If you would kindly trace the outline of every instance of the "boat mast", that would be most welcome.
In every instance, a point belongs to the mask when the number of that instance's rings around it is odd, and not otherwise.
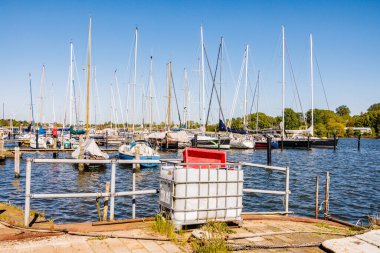
[[[202,107],[201,105],[202,111],[202,123],[204,129],[206,124],[205,119],[205,85],[204,68],[204,44],[203,31],[203,27],[202,24],[200,28],[201,32],[201,64],[202,84]]]
[[[88,139],[89,131],[89,127],[90,101],[90,81],[91,63],[91,24],[91,18],[90,16],[89,24],[89,28],[88,47],[88,54],[87,73],[87,88],[86,107],[86,139]]]
[[[224,39],[222,35],[221,39],[221,43],[220,56],[220,78],[219,91],[220,97],[219,114],[219,121],[221,118],[221,112],[222,108],[221,107],[222,95],[221,91],[222,93],[222,71],[223,55],[223,49]]]
[[[42,125],[43,121],[43,105],[44,89],[44,81],[45,69],[45,65],[43,65],[42,68],[42,72],[40,88],[40,118],[39,122],[40,120],[40,125]]]
[[[282,130],[282,136],[284,139],[285,135],[285,96],[285,30],[283,25],[282,27],[282,125],[283,123]]]
[[[187,128],[187,124],[189,119],[188,111],[189,113],[189,92],[188,75],[187,70],[188,69],[184,68],[184,86],[185,84],[184,91],[184,118],[185,128]]]
[[[70,73],[69,90],[70,101],[69,104],[69,112],[70,110],[69,117],[69,121],[70,127],[72,124],[73,113],[72,115],[73,108],[73,89],[74,85],[73,74],[73,44],[74,43],[70,42]]]
[[[133,89],[133,93],[132,118],[132,131],[134,134],[135,128],[135,116],[134,118],[135,112],[135,107],[136,109],[135,103],[136,83],[137,83],[136,78],[137,80],[137,52],[138,34],[138,29],[136,26],[135,31],[135,37],[134,60],[134,76]]]
[[[257,87],[257,99],[256,104],[257,102],[256,115],[256,133],[258,133],[258,128],[259,116],[258,112],[259,114],[259,90],[260,74],[260,69],[258,72]]]
[[[53,114],[53,124],[57,123],[56,122],[56,118],[55,107],[54,90],[54,83],[52,83],[52,98]]]
[[[310,32],[310,69],[311,87],[311,134],[313,137],[314,133],[314,81],[313,64],[313,44],[312,35]]]
[[[149,87],[149,130],[151,133],[152,129],[152,97],[153,79],[152,75],[153,65],[153,58],[151,55],[150,60],[150,64]]]
[[[172,83],[171,76],[171,62],[169,62],[168,67],[168,106],[167,110],[168,118],[167,128],[168,132],[170,130],[171,116],[171,81]]]
[[[245,85],[244,102],[244,112],[243,125],[246,126],[247,126],[246,118],[247,116],[247,99],[248,81],[248,59],[249,45],[246,46],[245,59]]]
[[[31,75],[29,72],[29,80],[30,96],[30,104],[32,119],[32,125],[33,127],[35,122],[34,117],[33,103],[32,94],[31,78]]]

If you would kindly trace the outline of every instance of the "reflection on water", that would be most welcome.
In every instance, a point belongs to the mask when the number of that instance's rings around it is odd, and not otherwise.
[[[380,211],[380,140],[361,139],[361,150],[357,152],[357,143],[355,139],[340,139],[338,150],[334,151],[329,149],[314,149],[310,151],[300,150],[273,150],[272,159],[273,165],[290,166],[290,205],[289,209],[299,215],[314,216],[315,176],[320,176],[320,204],[323,200],[325,175],[328,170],[331,176],[330,193],[330,211],[332,215],[355,223],[359,219],[366,219],[367,215]],[[106,165],[104,169],[84,172],[79,172],[74,165],[67,164],[32,164],[32,193],[49,193],[104,192],[106,181],[110,181],[111,165]],[[31,199],[31,208],[45,213],[48,219],[54,219],[59,223],[91,221],[97,221],[96,198],[67,199]],[[21,160],[21,175],[20,179],[14,179],[13,168],[13,159],[8,159],[5,164],[0,165],[0,202],[8,202],[23,207],[24,203],[25,167],[25,159]],[[284,190],[284,172],[244,167],[245,188]],[[284,210],[282,196],[258,194],[244,195],[244,211],[273,211]],[[159,188],[158,176],[159,167],[143,168],[136,174],[136,190]],[[228,161],[242,161],[266,164],[266,150],[231,150],[227,152]],[[138,217],[153,216],[158,210],[158,195],[153,195],[137,196],[136,212]],[[116,166],[116,191],[125,191],[132,190],[132,166]],[[132,202],[130,197],[117,197],[115,201],[115,219],[131,218]],[[178,153],[161,153],[162,158],[178,158]],[[34,156],[41,158],[51,158],[52,154],[40,153]],[[70,155],[60,154],[61,159]],[[23,158],[33,156],[25,154]]]

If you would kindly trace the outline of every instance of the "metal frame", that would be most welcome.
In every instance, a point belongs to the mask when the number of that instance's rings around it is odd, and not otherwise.
[[[243,189],[243,192],[250,193],[268,194],[277,195],[284,195],[285,198],[284,203],[285,209],[284,211],[274,212],[246,212],[243,214],[275,214],[273,213],[280,214],[286,214],[293,213],[289,211],[289,196],[291,193],[289,185],[290,173],[290,171],[289,167],[285,167],[271,166],[252,163],[242,163],[244,166],[248,166],[256,168],[275,170],[279,171],[283,171],[285,174],[285,187],[284,191],[262,190],[264,189]]]
[[[174,220],[175,229],[180,230],[182,226],[187,225],[201,224],[211,220],[218,221],[231,221],[241,224],[241,214],[243,207],[242,202],[243,192],[243,181],[239,178],[243,177],[242,163],[174,163],[168,162],[171,164],[166,166],[173,168],[173,172],[177,169],[185,169],[185,181],[177,181],[172,177],[170,180],[162,175],[162,167],[160,172],[160,184],[164,183],[168,187],[167,191],[171,192],[169,198],[164,201],[160,199],[159,203],[161,211],[170,215],[172,219],[175,213],[180,213],[185,217],[180,220]],[[193,180],[189,181],[189,169],[199,170],[198,176],[198,180]],[[189,184],[193,187],[198,187],[198,195],[189,197]],[[189,209],[188,204],[188,200],[196,200],[196,208]],[[229,194],[227,190],[232,185],[237,187],[235,194]],[[184,192],[183,196],[179,196],[177,186],[184,185]],[[175,201],[184,201],[184,207],[175,207]],[[227,210],[233,210],[237,213],[232,217],[227,217]],[[200,200],[207,200],[207,207],[200,208]],[[216,187],[216,195],[210,195],[210,186]],[[236,172],[236,179],[232,180],[227,180],[232,172]],[[232,207],[227,200],[233,198],[237,201]],[[211,170],[216,171],[216,180],[211,178]],[[187,213],[193,213],[196,212],[196,218],[189,218]],[[225,180],[219,180],[222,171],[225,171]],[[225,191],[223,194],[219,194],[219,187],[224,187]],[[215,200],[215,208],[210,207],[211,199]],[[219,200],[224,200],[224,204],[220,208]],[[200,172],[208,170],[202,177]],[[201,184],[205,191],[201,192]],[[241,186],[241,194],[238,193]],[[224,212],[224,215],[220,215],[220,212]],[[202,213],[206,217],[200,217]],[[209,215],[211,211],[212,216]]]
[[[135,175],[136,171],[136,164],[147,163],[156,164],[160,164],[162,161],[146,160],[98,160],[76,159],[34,159],[28,158],[26,166],[25,200],[24,215],[24,226],[28,227],[30,220],[30,199],[33,198],[37,199],[60,198],[78,198],[101,197],[110,197],[110,220],[114,220],[115,197],[119,197],[132,196],[132,218],[135,218],[136,204],[136,195],[157,194],[158,190],[154,189],[136,190],[136,179]],[[32,163],[54,163],[77,164],[83,163],[84,164],[111,164],[111,173],[110,192],[90,193],[63,193],[49,194],[39,193],[41,194],[31,193],[31,175]],[[116,178],[116,164],[133,164],[132,191],[119,192],[115,192]]]
[[[289,194],[291,193],[289,189],[289,179],[290,175],[289,167],[280,167],[249,163],[182,163],[176,160],[171,161],[167,160],[158,161],[150,160],[98,160],[76,159],[35,159],[27,158],[26,170],[25,195],[24,220],[24,225],[29,227],[30,217],[30,199],[33,198],[39,199],[58,198],[78,198],[101,197],[110,197],[110,220],[114,220],[115,197],[119,197],[132,196],[132,218],[135,218],[136,208],[136,195],[157,194],[160,190],[154,189],[136,190],[136,165],[144,163],[157,164],[164,164],[171,163],[175,166],[190,165],[199,165],[220,168],[226,169],[230,166],[238,166],[239,169],[243,166],[248,166],[256,168],[268,169],[282,171],[285,173],[285,191],[277,191],[258,189],[243,189],[243,193],[254,193],[265,194],[284,195],[285,199],[284,203],[285,207],[285,211],[275,212],[250,212],[250,214],[289,214]],[[88,164],[111,164],[111,173],[110,192],[90,193],[59,193],[55,194],[31,193],[31,177],[32,163],[43,163]],[[115,192],[116,178],[116,164],[133,164],[132,175],[132,191]],[[222,197],[227,201],[227,197],[236,197],[237,199],[242,196],[238,194],[232,195],[228,195],[226,186],[226,191],[224,195],[218,196],[218,200]],[[187,204],[186,199],[188,199],[187,194],[187,186],[185,196],[186,197],[179,197],[185,200],[185,210]],[[216,197],[209,194],[206,196],[199,196],[199,198],[209,198]],[[206,182],[204,183],[216,183],[219,179],[219,172],[217,175],[218,180]],[[219,211],[218,210],[207,208],[207,210],[199,210],[202,211]],[[236,213],[242,207],[238,206],[235,208],[230,209],[236,209]],[[236,182],[238,186],[241,181],[237,180]],[[173,194],[173,198],[180,198],[178,197]],[[219,181],[219,183],[227,183],[223,181]],[[219,184],[217,184],[217,189],[218,191]],[[228,177],[228,172],[225,176]],[[185,184],[191,183],[190,181]],[[171,180],[165,179],[167,181]]]

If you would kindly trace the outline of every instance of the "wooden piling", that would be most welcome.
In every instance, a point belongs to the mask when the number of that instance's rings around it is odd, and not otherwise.
[[[358,136],[358,143],[357,147],[358,151],[360,151],[360,147],[361,143],[360,144],[361,140],[361,133],[359,133]]]
[[[194,140],[193,147],[197,147],[197,142],[198,136],[196,133],[194,136],[193,142]]]
[[[53,137],[53,147],[56,151],[57,147],[57,138],[55,137]],[[53,152],[53,158],[57,158],[57,152]]]
[[[336,143],[337,145],[336,138],[336,134],[335,132],[333,137],[334,139],[334,152],[336,149]]]
[[[320,177],[316,176],[316,184],[315,199],[315,219],[318,219],[319,215],[319,178]]]
[[[325,195],[325,210],[324,212],[325,220],[328,215],[329,207],[329,192],[330,176],[328,171],[326,174],[326,178]]]
[[[80,155],[80,159],[84,159],[84,152],[83,141],[83,137],[81,134],[79,137],[79,142],[80,152],[79,157]],[[82,171],[80,172],[84,171],[84,165],[83,163],[79,163],[78,166],[79,171]],[[70,145],[71,147],[71,143],[70,141]]]
[[[218,150],[220,150],[220,140],[221,142],[220,138],[220,134],[218,134]]]
[[[15,147],[14,150],[14,168],[15,178],[19,178],[20,176],[20,149],[19,147]]]
[[[270,166],[271,166],[272,162],[271,155],[271,148],[272,150],[271,141],[271,137],[267,137],[267,165]]]
[[[38,128],[36,131],[35,137],[36,135],[36,149],[39,149],[39,140],[38,142],[39,136],[38,130],[39,132]]]
[[[104,200],[103,215],[103,219],[101,220],[106,221],[107,221],[108,208],[109,202],[109,197],[105,197]],[[110,182],[108,182],[110,181],[106,182],[105,191],[107,193],[111,192],[110,191]]]
[[[106,150],[108,147],[108,131],[106,131],[106,144],[105,142],[106,146]]]
[[[168,134],[166,132],[165,136],[166,150],[168,150],[169,146],[168,138]]]
[[[135,147],[135,158],[136,160],[140,160],[140,154],[139,150],[140,151],[138,147]],[[141,165],[140,163],[136,163],[136,170],[140,170],[141,166]]]
[[[5,159],[4,144],[3,136],[4,135],[0,134],[0,161],[4,161]]]
[[[307,139],[307,150],[310,150],[310,136],[308,136]]]
[[[281,151],[283,151],[283,143],[284,139],[282,135],[281,137]]]

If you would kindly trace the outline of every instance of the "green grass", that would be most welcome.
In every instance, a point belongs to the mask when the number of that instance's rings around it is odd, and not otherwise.
[[[210,238],[205,238],[201,240],[196,240],[191,243],[194,252],[199,253],[208,253],[225,252],[229,252],[225,239],[227,234],[234,233],[234,231],[230,229],[226,223],[220,222],[210,222],[202,226],[202,230],[208,232]]]
[[[173,225],[171,221],[167,219],[163,216],[161,214],[157,214],[155,217],[155,221],[153,224],[153,230],[168,237],[168,238],[172,240],[176,240],[177,238],[177,233],[175,233],[175,230]]]
[[[192,245],[193,251],[193,252],[198,253],[216,253],[223,252],[221,253],[229,252],[226,244],[225,240],[213,238],[206,241],[199,242],[196,241],[192,242],[191,247]]]

